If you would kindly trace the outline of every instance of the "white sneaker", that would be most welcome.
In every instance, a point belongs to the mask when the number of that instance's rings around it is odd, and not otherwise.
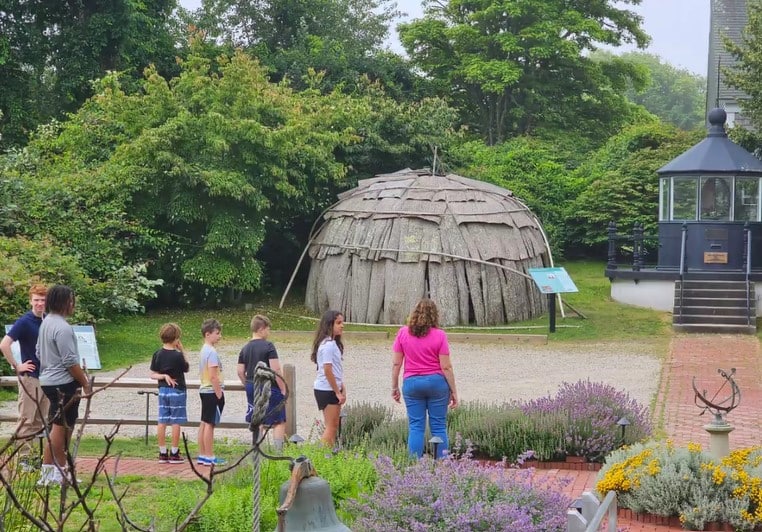
[[[47,464],[43,464],[41,471],[41,476],[36,485],[43,487],[51,485],[56,485],[60,486],[63,482],[63,478],[60,471],[53,465]]]

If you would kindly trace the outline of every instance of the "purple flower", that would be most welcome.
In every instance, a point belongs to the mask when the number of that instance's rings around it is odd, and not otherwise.
[[[349,503],[348,509],[356,514],[355,529],[380,532],[446,530],[463,530],[488,531],[519,530],[527,532],[561,532],[565,529],[566,513],[570,500],[559,492],[563,484],[556,480],[537,481],[532,470],[513,470],[500,466],[483,466],[467,457],[452,457],[436,461],[426,458],[398,470],[388,457],[380,457],[376,462],[379,478],[374,492]]]

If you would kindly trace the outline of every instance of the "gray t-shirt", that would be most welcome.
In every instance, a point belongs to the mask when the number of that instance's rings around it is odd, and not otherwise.
[[[40,386],[55,386],[69,383],[75,380],[68,370],[72,365],[80,364],[80,359],[75,332],[63,316],[55,314],[48,314],[44,318],[40,327],[37,345],[37,355],[40,361]]]

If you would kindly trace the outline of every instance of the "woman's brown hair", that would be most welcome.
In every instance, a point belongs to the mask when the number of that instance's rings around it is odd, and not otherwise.
[[[343,353],[344,347],[341,339],[341,335],[334,337],[333,332],[334,323],[339,316],[344,316],[341,312],[333,310],[327,310],[322,317],[315,335],[310,359],[313,363],[317,363],[317,352],[320,345],[326,338],[330,338],[334,340],[342,353]]]
[[[430,329],[439,327],[439,321],[438,310],[435,303],[430,299],[424,297],[416,306],[410,316],[407,323],[410,334],[416,337],[423,337],[427,335]]]

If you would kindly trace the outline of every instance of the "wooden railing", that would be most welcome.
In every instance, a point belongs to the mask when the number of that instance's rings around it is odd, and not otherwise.
[[[152,426],[158,424],[155,416],[151,417],[147,411],[146,416],[141,417],[131,416],[121,416],[116,412],[109,416],[93,417],[88,418],[87,423],[95,425],[113,425],[118,422],[123,425],[142,426]],[[292,399],[295,388],[295,367],[290,364],[283,364],[283,377],[292,393],[286,404],[286,432],[289,436],[296,432],[295,426],[296,412],[295,403]],[[129,389],[153,392],[157,391],[157,381],[146,378],[120,378],[111,384],[103,393],[108,393],[112,389]],[[216,427],[224,429],[233,429],[248,428],[249,424],[242,421],[223,421]],[[235,382],[225,382],[225,394],[232,392],[245,392],[244,386],[236,380]],[[17,377],[4,376],[0,378],[0,387],[18,387]],[[93,383],[94,389],[112,382],[113,378],[100,377],[95,374]],[[187,390],[198,390],[201,381],[189,379],[185,382]],[[0,422],[17,422],[17,415],[0,414]],[[194,427],[198,426],[199,420],[189,420],[184,426]]]

